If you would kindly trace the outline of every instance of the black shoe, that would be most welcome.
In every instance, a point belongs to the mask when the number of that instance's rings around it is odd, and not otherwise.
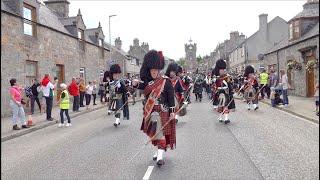
[[[98,104],[94,104],[92,105],[96,105]]]
[[[119,125],[116,123],[114,123],[114,126],[117,127]]]
[[[223,122],[226,124],[230,123],[230,120],[227,120]]]
[[[30,127],[26,125],[22,125],[22,128],[28,128]]]
[[[52,118],[50,118],[46,120],[50,121],[53,121],[55,119]]]
[[[257,110],[259,107],[258,106],[253,110]]]
[[[13,128],[13,130],[20,130],[20,128],[16,125],[14,125]]]
[[[153,156],[153,160],[156,161],[157,159],[156,155],[154,158]]]
[[[222,121],[224,120],[219,120],[220,123],[224,122]]]
[[[80,107],[86,107],[84,105],[80,105]]]
[[[163,160],[159,160],[158,159],[157,164],[159,167],[163,165],[164,165],[164,161]]]
[[[178,123],[178,119],[176,119],[176,125]]]

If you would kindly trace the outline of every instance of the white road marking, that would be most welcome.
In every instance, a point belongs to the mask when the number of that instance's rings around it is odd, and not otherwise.
[[[151,174],[154,167],[155,166],[148,166],[148,168],[143,178],[143,180],[148,180]]]

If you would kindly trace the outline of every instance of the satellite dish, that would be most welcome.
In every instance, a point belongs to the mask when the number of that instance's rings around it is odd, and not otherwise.
[[[258,54],[258,60],[261,60],[259,61],[263,60],[264,56],[264,54]]]

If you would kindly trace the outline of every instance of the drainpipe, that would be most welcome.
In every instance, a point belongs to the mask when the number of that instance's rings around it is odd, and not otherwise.
[[[277,74],[279,78],[280,71],[279,58],[279,51],[276,52],[277,64]]]

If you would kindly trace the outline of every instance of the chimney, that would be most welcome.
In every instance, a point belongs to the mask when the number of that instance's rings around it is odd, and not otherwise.
[[[69,17],[69,6],[70,2],[67,0],[49,0],[44,2],[47,7],[57,15],[60,17],[65,18]]]
[[[141,46],[144,50],[149,51],[149,47],[148,43],[143,42]]]
[[[133,45],[135,46],[139,46],[139,41],[136,37],[133,41]]]
[[[115,47],[120,50],[121,50],[122,44],[122,40],[121,42],[120,37],[119,37],[115,39]]]
[[[268,21],[268,14],[260,14],[259,17],[259,30],[261,34],[262,37],[263,35],[263,38],[266,42],[268,39],[268,23],[267,25]]]

